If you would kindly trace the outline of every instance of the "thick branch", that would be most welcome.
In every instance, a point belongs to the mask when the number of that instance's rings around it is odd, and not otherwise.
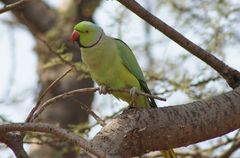
[[[89,143],[77,136],[65,130],[52,125],[44,124],[27,123],[23,124],[10,124],[0,125],[0,135],[12,131],[34,131],[50,133],[67,140],[100,157],[130,157],[143,154],[150,151],[164,149],[174,148],[188,145],[220,136],[236,129],[240,127],[240,122],[239,118],[240,114],[240,87],[232,91],[213,98],[212,99],[197,101],[192,103],[156,109],[157,108],[149,109],[131,109],[125,112],[118,117],[112,120],[97,134],[93,140]]]
[[[235,88],[239,86],[240,84],[240,73],[236,70],[230,67],[220,60],[211,54],[194,43],[188,39],[171,27],[146,10],[134,0],[118,0],[118,1],[132,11],[151,25],[160,31],[168,37],[187,50],[192,54],[200,59],[206,63],[214,69],[226,80],[230,87]]]
[[[240,127],[240,87],[225,94],[206,100],[196,101],[192,103],[181,105],[161,108],[159,109],[151,109],[147,110],[143,109],[140,110],[134,109],[124,113],[121,116],[114,119],[105,126],[95,137],[92,141],[92,143],[95,147],[100,149],[110,157],[118,155],[121,157],[130,157],[140,155],[150,151],[180,147],[185,146],[206,140],[220,136],[232,131]]]

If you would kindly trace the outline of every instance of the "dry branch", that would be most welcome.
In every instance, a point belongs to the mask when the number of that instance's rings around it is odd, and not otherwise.
[[[81,108],[90,114],[97,122],[98,123],[102,126],[105,126],[106,124],[106,122],[102,119],[93,111],[86,105],[82,103],[76,99],[74,99],[78,105],[79,103],[81,107]]]
[[[0,9],[0,14],[14,9],[21,6],[27,2],[31,1],[29,0],[20,0],[16,2],[8,5],[5,5],[4,8]]]
[[[206,63],[219,73],[222,77],[226,80],[230,87],[235,88],[239,86],[240,84],[240,73],[236,70],[227,65],[222,61],[217,58],[213,55],[194,43],[185,37],[180,33],[152,14],[145,9],[139,4],[134,0],[118,0],[119,2],[125,6],[134,13],[167,36],[192,54]]]
[[[221,158],[228,158],[236,151],[240,148],[240,140],[235,141],[237,142],[233,142],[232,146],[225,152],[224,152],[222,156],[218,157]]]
[[[57,101],[64,99],[81,94],[82,93],[92,93],[100,90],[100,88],[96,87],[97,88],[91,87],[93,88],[88,88],[78,89],[71,91],[63,93],[52,98],[43,103],[40,107],[39,105],[39,109],[36,109],[36,111],[29,121],[30,122],[36,119],[46,108],[49,105],[56,102]],[[145,96],[147,97],[151,97],[151,98],[160,100],[165,101],[166,99],[160,97],[155,95],[153,95],[139,91],[136,91],[136,94],[139,95]],[[117,89],[107,88],[106,91],[109,92],[115,92],[130,93],[130,89]]]
[[[64,139],[70,142],[75,145],[77,145],[81,147],[87,151],[97,156],[102,157],[103,157],[104,154],[100,151],[99,151],[92,146],[91,145],[91,144],[82,138],[62,128],[54,126],[54,125],[43,123],[11,123],[13,124],[8,124],[0,125],[0,135],[10,132],[16,131],[25,132],[29,131],[34,132],[42,132],[52,134]]]
[[[47,88],[47,89],[44,90],[39,96],[37,100],[37,103],[36,104],[30,112],[25,121],[26,122],[28,122],[32,119],[33,115],[40,105],[41,102],[44,97],[51,88],[57,84],[55,83],[57,83],[73,69],[71,68],[70,68],[67,70],[60,76],[50,84]]]
[[[48,48],[49,52],[50,52],[58,57],[61,61],[63,63],[70,66],[71,67],[75,69],[75,71],[79,72],[78,71],[76,67],[72,62],[68,61],[67,61],[58,53],[48,44],[48,42],[41,37],[40,36],[40,35],[35,34],[35,35],[39,41],[40,40],[43,44],[44,42],[44,45]]]

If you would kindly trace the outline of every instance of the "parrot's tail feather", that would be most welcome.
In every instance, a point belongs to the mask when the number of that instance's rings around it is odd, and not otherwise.
[[[140,83],[139,81],[140,85],[144,92],[149,93],[147,94],[151,94],[151,93],[145,81],[140,81]],[[149,96],[147,99],[151,107],[156,108],[157,106],[157,105],[154,99],[153,98],[149,98]]]
[[[161,152],[164,158],[176,158],[176,156],[173,150],[174,149],[169,149],[171,150],[161,150]]]

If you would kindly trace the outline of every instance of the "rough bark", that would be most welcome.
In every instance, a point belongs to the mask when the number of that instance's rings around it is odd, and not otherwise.
[[[133,109],[112,120],[95,136],[91,142],[95,148],[106,153],[106,157],[129,157],[141,155],[150,151],[180,147],[186,146],[226,134],[240,127],[240,86],[239,88],[225,94],[206,100],[194,101],[196,102],[181,105],[166,107],[158,109],[141,110]]]

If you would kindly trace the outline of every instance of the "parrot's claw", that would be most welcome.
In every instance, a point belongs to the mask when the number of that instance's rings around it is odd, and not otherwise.
[[[107,87],[104,85],[100,85],[99,88],[99,94],[107,94]]]
[[[135,106],[136,102],[136,96],[137,98],[136,91],[137,91],[136,87],[132,87],[134,88],[131,88],[129,92],[130,94],[131,99],[130,106]]]

